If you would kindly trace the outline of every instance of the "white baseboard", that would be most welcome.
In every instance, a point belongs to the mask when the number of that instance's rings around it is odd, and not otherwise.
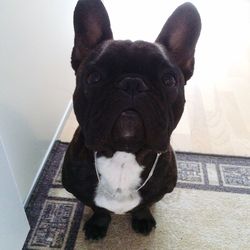
[[[67,119],[72,111],[72,101],[71,99],[65,111],[59,124],[55,133],[47,150],[42,162],[36,175],[30,189],[26,198],[24,202],[24,206],[25,208],[30,198],[32,192],[35,186],[43,168],[46,161],[53,146],[55,141],[56,141],[62,130],[64,126]]]

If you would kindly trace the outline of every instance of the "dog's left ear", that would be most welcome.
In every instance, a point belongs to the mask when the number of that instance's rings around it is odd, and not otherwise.
[[[82,60],[87,56],[89,52],[93,49],[99,44],[104,41],[113,38],[112,30],[111,30],[109,17],[107,12],[101,0],[79,0],[75,8],[74,15],[74,25],[75,35],[73,51],[72,50],[71,65],[76,72]]]
[[[195,47],[200,34],[201,26],[201,21],[200,16],[197,10],[193,4],[189,3],[185,3],[178,7],[169,18],[162,29],[156,41],[164,46],[170,54],[170,56],[183,72],[186,81],[191,78],[194,68],[194,57]]]

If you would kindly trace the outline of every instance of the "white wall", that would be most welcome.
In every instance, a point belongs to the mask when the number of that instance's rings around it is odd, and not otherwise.
[[[74,86],[74,76],[70,66],[70,55],[73,42],[73,33],[72,14],[77,0],[44,0],[40,1],[26,0],[2,0],[0,11],[0,28],[1,32],[0,47],[0,132],[9,162],[13,172],[21,197],[22,201],[25,200],[44,158],[54,136],[65,112],[69,104]]]
[[[18,192],[8,161],[5,151],[1,142],[1,136],[0,139],[0,195],[0,232],[0,249],[9,250],[18,250],[22,249],[23,244],[29,231],[29,225]]]

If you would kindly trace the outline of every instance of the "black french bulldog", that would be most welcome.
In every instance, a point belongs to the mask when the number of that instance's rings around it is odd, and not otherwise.
[[[92,216],[84,225],[86,239],[99,239],[105,237],[111,218],[111,212],[120,214],[130,212],[132,219],[132,227],[136,232],[146,235],[157,225],[148,208],[174,189],[177,179],[177,170],[175,156],[170,144],[170,136],[180,120],[185,105],[184,86],[193,74],[195,48],[201,29],[201,22],[199,14],[195,7],[190,3],[186,3],[178,7],[166,22],[155,43],[140,41],[133,42],[129,41],[113,40],[109,18],[104,6],[100,0],[79,0],[76,6],[74,14],[74,21],[75,37],[71,63],[76,75],[76,87],[73,97],[74,109],[79,125],[67,150],[63,165],[62,180],[65,188],[86,205],[92,208],[94,212]]]

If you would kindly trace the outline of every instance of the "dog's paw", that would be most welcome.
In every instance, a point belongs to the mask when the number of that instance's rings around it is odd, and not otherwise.
[[[98,240],[104,238],[106,235],[111,219],[110,215],[93,214],[93,215],[85,224],[83,229],[85,232],[85,238],[88,240]]]
[[[156,227],[156,222],[152,215],[144,218],[140,218],[136,217],[137,216],[132,217],[132,228],[133,228],[135,232],[145,235],[148,235],[152,230],[152,229]]]

